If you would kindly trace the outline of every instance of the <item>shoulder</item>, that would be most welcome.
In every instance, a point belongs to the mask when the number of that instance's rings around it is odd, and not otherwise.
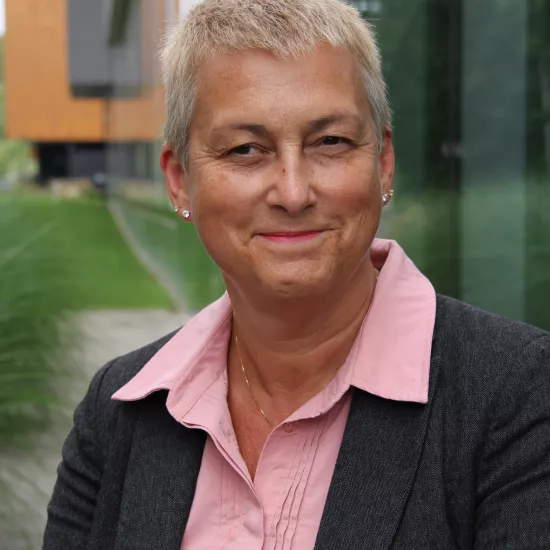
[[[153,357],[159,350],[173,338],[178,331],[175,331],[153,342],[126,354],[115,358],[102,367],[94,376],[89,386],[86,398],[92,401],[92,406],[96,413],[99,421],[108,422],[113,413],[125,404],[111,400],[112,395],[129,382]]]
[[[437,295],[436,322],[435,326],[434,337],[444,339],[452,337],[456,345],[473,345],[482,343],[486,347],[493,347],[492,342],[498,345],[499,349],[504,353],[527,346],[537,340],[548,343],[550,334],[540,329],[525,323],[510,319],[488,312],[465,303],[442,295]]]
[[[550,334],[542,330],[524,323],[499,316],[447,297],[438,295],[435,326],[432,348],[432,365],[437,364],[441,381],[454,392],[463,391],[472,395],[482,395],[489,400],[493,397],[506,393],[509,397],[512,387],[517,396],[536,385],[550,387]]]
[[[93,442],[92,446],[98,448],[104,461],[109,454],[109,450],[113,441],[117,439],[114,434],[119,433],[123,440],[125,435],[130,434],[135,414],[137,410],[135,404],[112,400],[113,394],[131,380],[176,333],[176,331],[154,342],[112,360],[102,367],[94,376],[83,399],[76,409],[74,416],[75,430],[82,434],[87,434],[88,440]],[[119,440],[117,445],[123,444]]]
[[[550,335],[540,329],[486,312],[449,298],[438,297],[438,301],[433,344],[432,364],[437,382],[432,389],[434,407],[431,416],[438,444],[445,457],[442,462],[446,465],[446,487],[463,496],[473,487],[475,500],[475,537],[482,547],[503,547],[499,542],[508,541],[511,548],[532,548],[548,534],[548,514],[540,512],[547,506],[550,480]]]

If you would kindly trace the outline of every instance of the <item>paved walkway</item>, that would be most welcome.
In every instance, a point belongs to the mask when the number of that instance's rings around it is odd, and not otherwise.
[[[77,403],[81,400],[94,373],[108,360],[151,342],[184,324],[187,316],[169,311],[119,311],[97,312],[82,314],[78,320],[83,336],[80,350],[74,353],[74,363],[71,373],[70,385],[62,390],[66,397],[63,410],[55,424],[48,433],[41,434],[33,456],[10,456],[0,455],[0,480],[12,485],[17,496],[14,500],[0,504],[0,534],[0,549],[13,550],[40,550],[46,518],[46,509],[56,478],[56,469],[59,462],[62,443],[72,424],[72,413]]]

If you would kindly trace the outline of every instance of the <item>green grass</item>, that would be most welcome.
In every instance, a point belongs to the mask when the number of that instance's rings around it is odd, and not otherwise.
[[[35,276],[39,277],[53,268],[46,252],[55,250],[55,256],[63,258],[63,274],[58,283],[57,300],[74,310],[109,309],[127,308],[132,309],[159,308],[171,308],[171,301],[166,293],[153,278],[139,263],[120,235],[103,200],[96,198],[70,199],[57,200],[48,195],[23,193],[0,194],[0,219],[13,219],[12,224],[4,224],[5,229],[0,236],[0,250],[21,242],[32,252],[46,256]],[[10,216],[14,212],[18,212],[18,216]]]

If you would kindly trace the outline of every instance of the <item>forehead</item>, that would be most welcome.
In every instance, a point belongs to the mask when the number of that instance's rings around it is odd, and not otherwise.
[[[354,58],[348,51],[335,49],[327,45],[320,45],[311,53],[300,58],[280,59],[263,50],[248,50],[232,53],[219,54],[199,66],[196,104],[193,121],[204,128],[247,121],[265,124],[297,124],[337,112],[365,118],[369,111],[366,97],[361,85],[359,74]]]

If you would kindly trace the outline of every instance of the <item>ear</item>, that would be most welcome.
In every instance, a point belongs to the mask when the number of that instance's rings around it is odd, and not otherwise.
[[[379,170],[382,193],[387,193],[392,190],[395,166],[395,158],[392,137],[392,130],[388,128],[384,133],[384,143],[379,158]]]
[[[185,170],[173,150],[168,145],[164,144],[161,151],[160,158],[160,166],[164,176],[166,186],[170,200],[175,207],[178,206],[182,211],[186,210],[190,211],[190,204],[187,186],[187,178]]]

